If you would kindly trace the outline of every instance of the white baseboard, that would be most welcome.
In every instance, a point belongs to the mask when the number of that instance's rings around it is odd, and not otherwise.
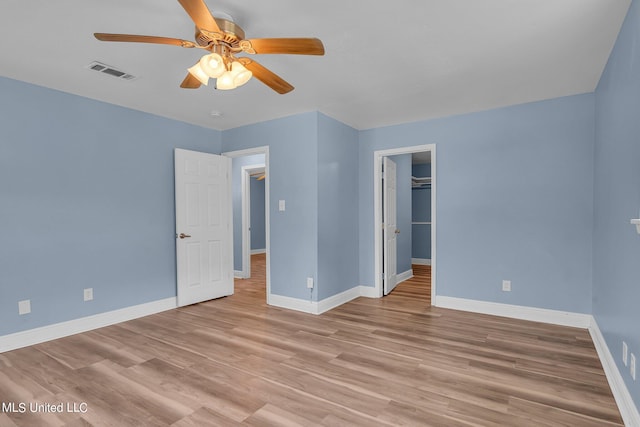
[[[314,301],[290,297],[275,294],[271,294],[268,299],[268,304],[270,305],[287,309],[299,311],[311,314],[318,314],[318,303]]]
[[[595,319],[591,315],[591,323],[589,326],[589,331],[605,373],[607,379],[624,422],[625,426],[640,426],[640,414],[626,385],[614,359],[599,328]]]
[[[330,310],[361,296],[372,298],[379,298],[379,295],[375,295],[375,288],[366,286],[357,286],[322,300],[318,302],[272,294],[269,297],[268,304],[279,307],[318,315]]]
[[[350,301],[361,296],[359,286],[357,286],[348,290],[324,299],[318,302],[318,314],[320,314],[330,310]]]
[[[360,296],[370,298],[380,298],[381,296],[376,290],[374,286],[367,286],[361,285],[357,288],[359,288]]]
[[[421,265],[431,265],[431,259],[413,258],[412,257],[411,262],[412,264]]]
[[[266,249],[252,249],[250,252],[251,255],[260,254],[262,254],[266,253]]]
[[[472,312],[506,317],[552,324],[582,328],[587,329],[591,323],[591,315],[585,314],[523,306],[458,298],[454,297],[440,296],[436,296],[434,306],[439,307]]]
[[[234,270],[234,278],[241,279],[245,279],[244,272],[239,270]]]
[[[7,335],[0,336],[0,353],[17,349],[68,336],[119,323],[176,308],[177,306],[177,297],[172,297],[165,299],[151,302],[98,314],[32,329]]]
[[[413,269],[410,269],[406,271],[399,274],[398,273],[396,277],[397,279],[397,284],[398,284],[413,277]]]

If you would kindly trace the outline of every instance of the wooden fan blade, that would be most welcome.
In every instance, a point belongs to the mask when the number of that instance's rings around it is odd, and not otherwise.
[[[252,72],[254,77],[280,94],[284,94],[292,91],[294,87],[277,75],[265,67],[251,59],[244,57],[238,59],[244,66]]]
[[[198,28],[214,32],[220,33],[221,31],[213,16],[210,12],[203,0],[178,0],[182,6],[189,15]]]
[[[188,71],[187,75],[180,85],[181,88],[190,89],[196,89],[200,87],[201,86],[201,82],[190,73]]]
[[[192,48],[196,47],[196,44],[190,41],[180,39],[163,37],[140,35],[120,34],[98,33],[94,33],[95,38],[101,41],[124,42],[133,42],[159,44],[172,45],[188,48]]]
[[[266,54],[288,54],[311,55],[324,55],[325,52],[323,44],[320,39],[314,38],[263,38],[259,39],[248,39],[253,51],[245,50],[247,53]]]

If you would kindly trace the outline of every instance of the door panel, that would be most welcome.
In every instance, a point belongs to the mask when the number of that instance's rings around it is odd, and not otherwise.
[[[178,306],[182,306],[233,294],[232,233],[231,197],[229,176],[231,160],[225,157],[204,153],[175,149],[176,234]]]
[[[397,184],[396,163],[387,157],[383,157],[383,244],[384,245],[383,254],[384,259],[383,266],[383,282],[384,296],[393,290],[397,283],[397,213]]]

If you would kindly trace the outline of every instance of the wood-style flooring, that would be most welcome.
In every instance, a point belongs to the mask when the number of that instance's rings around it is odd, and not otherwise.
[[[0,354],[0,426],[289,426],[617,426],[623,425],[588,331],[429,307],[428,293],[419,287],[419,276],[398,286],[389,296],[381,299],[359,298],[319,317],[265,305],[264,256],[253,258],[254,278],[237,281],[234,296],[173,310],[81,334]],[[19,403],[76,405],[77,412],[19,413]],[[15,403],[17,412],[8,411],[10,403]]]
[[[428,307],[431,303],[431,265],[423,265],[413,264],[412,266],[413,276],[410,278],[400,283],[391,293],[396,301],[406,301],[410,304],[418,302],[420,303],[421,307]]]

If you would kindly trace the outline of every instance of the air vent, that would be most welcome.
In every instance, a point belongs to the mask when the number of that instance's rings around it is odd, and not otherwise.
[[[127,73],[105,64],[95,61],[86,66],[88,67],[86,68],[96,71],[121,79],[126,80],[135,80],[137,77]]]

